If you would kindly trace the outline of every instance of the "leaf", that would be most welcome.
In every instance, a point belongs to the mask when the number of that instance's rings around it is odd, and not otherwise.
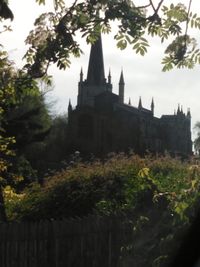
[[[40,6],[41,4],[45,5],[45,0],[36,0],[36,4],[37,2]]]
[[[117,43],[117,47],[121,49],[122,50],[124,50],[127,46],[127,42],[124,38],[123,40],[121,40]]]
[[[138,172],[138,176],[142,178],[150,176],[149,175],[150,169],[148,168],[143,168]]]
[[[136,43],[133,47],[133,49],[138,49],[138,48],[140,45],[140,43]]]
[[[127,35],[125,35],[125,37],[129,44],[133,43],[132,42],[129,36]]]
[[[184,202],[179,202],[181,203],[177,203],[175,207],[175,212],[180,215],[180,218],[183,219],[185,218],[184,212],[188,207],[189,206],[188,203]]]
[[[121,35],[118,34],[114,36],[114,39],[116,40],[120,40],[125,37],[123,36],[125,35],[119,34]]]

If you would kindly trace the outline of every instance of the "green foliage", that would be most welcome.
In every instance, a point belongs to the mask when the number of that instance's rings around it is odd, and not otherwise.
[[[70,59],[71,55],[78,57],[82,52],[76,38],[77,33],[81,34],[81,37],[86,39],[87,43],[94,43],[99,36],[100,32],[109,33],[112,29],[111,24],[114,20],[118,26],[118,31],[115,37],[117,43],[117,47],[123,51],[129,44],[135,52],[143,56],[147,53],[147,49],[150,44],[150,37],[158,37],[163,42],[170,39],[171,43],[166,50],[167,56],[165,56],[162,62],[164,72],[175,67],[181,68],[183,67],[192,68],[195,64],[199,64],[200,60],[199,51],[193,37],[189,37],[188,28],[200,29],[200,18],[197,14],[190,11],[190,4],[188,8],[181,3],[176,4],[164,5],[164,1],[160,1],[156,6],[152,1],[146,6],[139,6],[133,1],[119,1],[115,0],[109,1],[75,1],[70,5],[65,5],[65,1],[54,1],[55,8],[55,12],[51,12],[41,15],[35,22],[35,29],[31,31],[25,42],[30,46],[25,56],[27,63],[26,67],[31,76],[38,77],[46,76],[50,64],[57,64],[59,69],[64,69],[70,65]],[[36,0],[40,4],[45,4],[45,0]]]
[[[14,147],[21,150],[26,146],[33,142],[40,141],[40,139],[44,139],[45,136],[48,132],[51,125],[51,120],[48,111],[44,102],[44,98],[42,96],[38,95],[39,91],[37,90],[35,95],[31,95],[26,96],[26,94],[20,95],[20,101],[16,100],[16,103],[11,106],[5,113],[6,122],[4,127],[8,135],[15,136],[16,142],[16,146]]]
[[[45,0],[36,0],[36,1],[39,5],[43,4],[44,5],[45,4]]]
[[[164,58],[162,63],[165,65],[163,68],[164,71],[172,69],[176,64],[177,68],[181,68],[186,67],[190,69],[194,67],[197,62],[199,65],[200,59],[200,53],[199,49],[196,49],[196,41],[193,37],[192,40],[189,36],[183,35],[185,36],[178,36],[167,48],[165,52],[165,53],[169,55]]]
[[[23,199],[24,195],[19,193],[16,193],[14,189],[10,186],[8,185],[4,188],[3,192],[5,205],[8,207],[6,213],[7,213],[7,217],[11,218],[11,219],[15,217],[15,214],[13,214],[12,206],[16,204],[14,203],[21,201],[19,200]]]
[[[2,195],[2,188],[7,185],[18,186],[20,181],[21,185],[31,181],[35,179],[35,174],[30,165],[26,160],[27,159],[22,160],[23,149],[28,144],[37,140],[41,140],[49,129],[50,125],[50,117],[46,108],[43,97],[40,92],[37,82],[34,80],[24,72],[16,69],[13,62],[10,61],[6,52],[2,50],[0,52],[0,192],[1,197]],[[2,196],[0,206],[3,207]],[[0,221],[1,219],[1,210],[0,212]]]
[[[5,136],[5,129],[3,128],[3,124],[5,121],[5,113],[8,108],[14,99],[15,97],[14,91],[12,85],[11,76],[12,78],[14,74],[14,70],[12,64],[8,59],[8,55],[4,50],[0,51],[0,77],[1,75],[0,84],[0,185],[5,182],[4,177],[4,175],[7,171],[9,165],[10,165],[9,161],[9,157],[15,154],[11,148],[11,145],[16,142],[13,136]]]
[[[46,179],[43,187],[37,186],[36,190],[34,186],[24,192],[24,198],[13,207],[13,211],[16,215],[16,219],[29,220],[37,220],[47,218],[56,218],[78,216],[84,216],[94,212],[98,212],[107,214],[118,211],[124,211],[131,210],[139,206],[143,205],[142,203],[148,200],[156,203],[165,198],[168,203],[168,208],[172,213],[180,215],[180,219],[187,221],[187,212],[197,200],[199,196],[199,185],[200,169],[198,165],[192,165],[192,163],[182,162],[177,159],[173,159],[168,157],[152,158],[148,158],[142,159],[134,155],[127,157],[123,155],[115,155],[103,163],[99,161],[85,164],[78,163]],[[32,192],[38,196],[33,195]]]
[[[0,70],[1,82],[1,111],[2,109],[1,118],[1,153],[3,153],[1,159],[8,162],[7,166],[2,174],[4,176],[4,180],[11,182],[11,175],[14,179],[20,175],[21,170],[17,170],[18,163],[21,155],[23,155],[25,149],[29,144],[43,140],[49,130],[51,125],[51,121],[48,110],[44,102],[44,98],[39,89],[38,83],[22,71],[15,70],[13,63],[11,62],[5,57]],[[31,181],[30,177],[24,177],[27,181]],[[16,158],[11,157],[14,153],[11,152],[15,151]]]
[[[121,255],[123,258],[123,262],[137,262],[139,266],[145,266],[150,263],[154,266],[166,266],[172,255],[178,248],[182,237],[196,211],[195,205],[199,202],[200,168],[198,162],[189,161],[183,162],[178,159],[174,159],[167,156],[141,158],[135,155],[126,156],[122,154],[117,155],[110,155],[107,160],[102,161],[96,160],[92,162],[84,163],[78,161],[59,172],[45,179],[43,186],[35,183],[25,189],[21,194],[17,194],[11,188],[6,189],[6,204],[7,212],[10,220],[32,221],[36,220],[78,217],[83,217],[89,214],[94,214],[107,215],[115,213],[120,213],[127,214],[124,224],[128,224],[132,230],[131,238],[134,242],[124,244],[121,250]]]
[[[194,141],[194,146],[196,153],[200,154],[199,153],[200,147],[200,122],[196,122],[195,127],[194,125],[195,134],[196,132],[196,137]]]
[[[63,168],[69,153],[67,150],[68,143],[67,134],[67,115],[64,115],[53,118],[51,122],[51,127],[49,132],[44,139],[33,143],[27,146],[24,152],[26,157],[30,162],[33,168],[37,170],[39,176],[44,176],[49,170],[54,171]]]

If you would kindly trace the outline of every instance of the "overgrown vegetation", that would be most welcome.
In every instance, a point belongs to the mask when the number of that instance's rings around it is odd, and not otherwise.
[[[45,178],[43,185],[36,183],[29,185],[25,190],[18,194],[10,187],[6,187],[4,191],[6,210],[9,220],[28,221],[84,217],[90,214],[106,216],[112,214],[126,214],[127,223],[132,225],[134,242],[123,247],[122,255],[128,262],[137,263],[137,266],[144,266],[151,262],[152,266],[168,266],[169,262],[173,257],[182,241],[185,231],[193,220],[198,209],[200,178],[200,167],[199,162],[195,159],[185,161],[167,156],[161,156],[157,157],[149,156],[142,158],[136,155],[112,154],[105,161],[95,160],[85,163],[81,162],[79,158],[72,162],[63,170]]]
[[[109,158],[104,162],[97,160],[88,163],[74,162],[65,169],[45,179],[42,186],[36,183],[31,184],[19,197],[19,201],[11,198],[7,198],[6,205],[10,219],[25,220],[35,220],[57,218],[64,218],[81,216],[85,216],[92,213],[103,213],[108,214],[112,212],[127,211],[134,209],[139,204],[141,194],[146,194],[146,192],[151,192],[153,202],[159,201],[160,198],[165,197],[169,203],[168,207],[172,213],[176,213],[180,215],[180,219],[188,220],[188,213],[199,196],[200,172],[200,166],[193,162],[182,162],[178,159],[173,159],[167,156],[161,156],[157,158],[150,157],[141,158],[135,155],[126,156],[120,153]]]

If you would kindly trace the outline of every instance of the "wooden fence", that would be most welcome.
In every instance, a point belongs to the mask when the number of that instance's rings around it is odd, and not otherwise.
[[[122,249],[131,242],[132,230],[131,226],[123,216],[107,216],[103,217],[95,216],[89,216],[82,219],[75,219],[55,221],[49,221],[30,223],[16,223],[0,224],[0,267],[114,267],[123,266],[122,261],[120,258]]]

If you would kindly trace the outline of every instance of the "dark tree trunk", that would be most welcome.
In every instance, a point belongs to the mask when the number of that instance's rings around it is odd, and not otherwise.
[[[1,185],[0,187],[0,222],[6,222],[7,220],[6,212],[5,211],[5,207],[3,193],[3,189]]]

